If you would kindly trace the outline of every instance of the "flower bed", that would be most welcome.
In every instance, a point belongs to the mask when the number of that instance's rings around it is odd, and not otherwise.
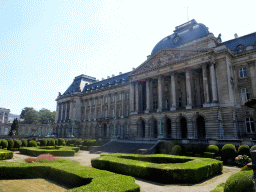
[[[74,189],[68,190],[69,192],[82,191],[126,191],[135,192],[140,191],[140,187],[135,183],[135,179],[133,177],[116,174],[108,171],[104,171],[95,169],[91,167],[80,166],[77,162],[73,162],[66,160],[68,161],[45,163],[20,163],[0,162],[0,179],[24,179],[43,178],[54,181],[63,185],[68,186]]]
[[[53,149],[41,149],[37,147],[23,147],[18,150],[21,152],[19,153],[28,155],[33,156],[37,156],[43,154],[48,154],[48,153],[55,156],[74,156],[76,151],[71,148],[67,148]]]
[[[11,159],[13,158],[13,152],[11,151],[6,150],[2,149],[0,149],[0,160]]]
[[[123,154],[103,154],[99,157],[91,160],[92,166],[96,168],[110,171],[121,174],[128,175],[162,183],[197,183],[204,179],[219,173],[222,172],[223,166],[223,162],[214,159],[204,158],[191,157],[168,155],[159,154],[153,155],[145,155]]]

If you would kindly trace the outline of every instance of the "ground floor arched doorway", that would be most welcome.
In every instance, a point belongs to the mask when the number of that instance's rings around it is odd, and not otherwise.
[[[140,138],[145,138],[145,121],[141,119],[140,119],[137,124],[137,136]]]
[[[153,138],[157,138],[158,134],[157,124],[157,120],[155,119],[151,119],[150,122],[150,127],[151,137]]]
[[[171,121],[168,117],[164,122],[165,136],[167,138],[171,138]]]
[[[187,138],[187,123],[186,118],[182,117],[180,120],[181,135],[181,138]]]
[[[205,128],[205,121],[203,117],[202,116],[198,116],[200,117],[197,117],[196,121],[197,129],[197,135],[198,139],[205,139],[206,135]]]

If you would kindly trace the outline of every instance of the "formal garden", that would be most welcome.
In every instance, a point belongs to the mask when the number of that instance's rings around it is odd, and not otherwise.
[[[254,186],[252,176],[253,170],[246,166],[251,161],[250,150],[256,150],[256,146],[241,145],[237,149],[234,145],[229,144],[219,147],[215,145],[205,145],[201,143],[196,145],[182,145],[176,141],[164,142],[159,142],[156,147],[156,154],[140,155],[142,154],[103,153],[97,158],[91,160],[91,166],[83,166],[75,161],[65,159],[65,157],[74,157],[79,150],[87,150],[92,146],[100,146],[106,143],[102,141],[75,139],[43,139],[39,142],[32,140],[29,141],[24,139],[14,141],[10,139],[0,141],[0,174],[1,180],[18,180],[42,178],[61,186],[65,186],[65,190],[70,191],[140,191],[140,186],[134,182],[136,177],[145,180],[165,184],[189,184],[193,185],[222,174],[223,166],[236,167],[241,168],[241,171],[229,177],[226,182],[218,185],[212,192],[225,192],[254,191]],[[25,160],[14,162],[7,162],[2,160],[12,159],[14,151],[19,151],[20,154],[28,155]]]

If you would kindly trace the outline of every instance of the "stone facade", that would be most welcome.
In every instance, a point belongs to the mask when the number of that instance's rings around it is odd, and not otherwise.
[[[253,114],[253,110],[244,106],[244,101],[256,96],[255,84],[256,80],[255,64],[256,56],[256,33],[222,43],[220,36],[216,38],[205,26],[193,20],[175,28],[174,35],[168,36],[158,43],[147,60],[131,72],[110,78],[106,80],[89,82],[90,77],[83,79],[76,77],[72,85],[76,85],[75,81],[79,81],[79,85],[85,85],[80,90],[74,87],[73,91],[67,91],[56,99],[57,107],[54,128],[58,136],[66,136],[72,127],[71,119],[75,121],[73,125],[75,136],[91,137],[95,138],[150,139],[168,138],[179,139],[235,139],[247,137],[253,137],[255,130]],[[238,45],[233,49],[234,44]]]
[[[9,117],[10,109],[2,108],[0,108],[0,123],[8,123],[9,121]]]

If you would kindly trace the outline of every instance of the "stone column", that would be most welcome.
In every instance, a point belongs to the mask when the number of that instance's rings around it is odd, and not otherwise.
[[[121,112],[121,118],[124,118],[124,102],[125,96],[125,92],[121,92],[122,96],[122,100],[121,103],[122,101]]]
[[[61,121],[63,121],[63,111],[64,103],[61,103]]]
[[[202,66],[203,80],[204,97],[204,102],[203,107],[210,107],[210,101],[209,88],[208,81],[207,68],[207,64],[203,64]]]
[[[163,78],[160,74],[160,76],[158,76],[158,108],[157,112],[162,111],[163,107]]]
[[[149,97],[149,103],[150,101],[149,106],[149,110],[152,111],[153,109],[153,83],[151,80],[149,83],[149,94],[150,92]]]
[[[66,101],[65,106],[65,122],[67,119],[67,107],[68,103]]]
[[[214,103],[210,106],[215,106],[214,102],[215,103],[218,103],[217,90],[216,76],[215,73],[215,62],[210,62],[210,71],[211,77],[212,93],[212,103]]]
[[[138,114],[139,108],[139,83],[138,80],[135,84],[135,103],[136,107],[135,110],[136,114]]]
[[[103,102],[103,96],[101,96],[100,100],[101,98],[101,104],[100,102],[101,105],[101,109],[100,116],[102,119],[103,115],[103,104],[104,100]]]
[[[255,65],[255,61],[251,61],[247,63],[249,67],[250,74],[251,80],[251,82],[256,82],[256,74]],[[251,94],[252,92],[251,98],[254,97],[256,97],[256,88],[255,86],[251,86]]]
[[[97,119],[97,101],[95,97],[94,100],[95,104],[94,107],[95,105],[94,115],[94,119]]]
[[[74,101],[70,100],[70,108],[69,115],[69,119],[73,119],[73,102]]]
[[[114,97],[115,101],[113,102],[115,102],[114,107],[114,114],[116,118],[117,116],[117,104],[118,94],[116,93],[114,93]]]
[[[55,122],[56,123],[57,123],[59,116],[59,109],[60,111],[59,107],[59,103],[57,103],[56,109]]]
[[[108,95],[108,117],[111,117],[111,111],[110,107],[111,103],[111,95]]]
[[[175,111],[177,107],[176,102],[177,104],[176,92],[177,76],[176,72],[172,72],[171,75],[171,93],[172,99],[170,99],[170,101],[172,100],[172,105],[170,109],[171,111]]]
[[[191,70],[187,68],[186,71],[186,88],[187,102],[186,109],[192,109],[192,91],[191,87],[192,83],[192,75]]]
[[[150,83],[149,79],[146,79],[146,108],[145,113],[149,113],[150,111]]]
[[[89,101],[90,105],[89,104],[90,109],[89,119],[91,122],[92,118],[92,101],[93,100],[89,99],[90,103]]]
[[[130,96],[129,94],[130,98],[129,96],[130,104],[130,112],[133,112],[134,110],[134,84],[132,81],[130,84]]]

